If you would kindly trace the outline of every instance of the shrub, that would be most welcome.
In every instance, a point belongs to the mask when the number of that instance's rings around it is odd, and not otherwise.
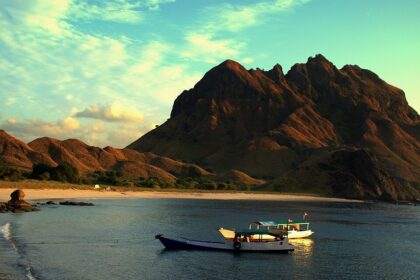
[[[23,179],[24,179],[24,177],[22,173],[19,169],[11,167],[3,166],[4,167],[0,167],[0,179],[11,181],[19,181]]]
[[[147,178],[140,178],[137,184],[136,185],[140,187],[153,188],[159,189],[160,188],[167,188],[171,187],[171,184],[162,179],[158,177],[149,177]]]
[[[199,185],[201,186],[200,188],[208,190],[216,190],[217,188],[217,184],[214,182],[203,182],[205,183]]]
[[[66,162],[63,163],[52,169],[53,170],[49,173],[51,174],[51,179],[64,182],[75,183],[79,183],[80,179],[78,171],[75,167],[70,164]]]
[[[30,173],[30,178],[41,180],[49,180],[51,176],[50,175],[52,171],[54,168],[48,165],[44,164],[34,164],[33,167],[31,175]]]
[[[66,162],[55,167],[52,167],[48,165],[42,164],[35,164],[31,173],[30,178],[41,180],[54,180],[64,182],[75,183],[79,183],[80,179],[78,171],[75,167]]]
[[[187,176],[193,178],[200,178],[201,176],[201,172],[199,168],[196,166],[192,165],[187,167]]]

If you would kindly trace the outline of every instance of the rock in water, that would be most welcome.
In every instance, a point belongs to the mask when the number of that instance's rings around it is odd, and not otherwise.
[[[25,194],[22,190],[18,189],[18,190],[13,191],[10,196],[11,198],[12,199],[8,202],[17,201],[23,201],[25,196]]]
[[[4,213],[7,212],[7,207],[6,203],[0,203],[0,213]]]
[[[17,213],[15,212],[23,212],[38,211],[39,209],[24,200],[25,194],[22,190],[19,189],[14,191],[10,194],[11,198],[5,205],[6,205],[6,210],[9,211]],[[2,209],[1,205],[0,209]]]
[[[69,201],[66,201],[58,203],[61,205],[72,206],[94,206],[94,204],[92,203],[83,202]]]

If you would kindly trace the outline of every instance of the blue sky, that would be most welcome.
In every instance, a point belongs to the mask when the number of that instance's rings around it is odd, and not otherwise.
[[[386,81],[404,90],[411,106],[420,111],[419,73],[420,55],[420,21],[417,14],[420,9],[420,0],[395,1],[363,0],[257,0],[230,1],[168,0],[114,0],[110,1],[54,0],[0,0],[0,127],[27,142],[44,135],[61,139],[78,138],[92,145],[123,147],[168,118],[173,101],[182,90],[191,88],[210,68],[229,58],[236,60],[248,68],[270,69],[276,63],[281,64],[286,72],[294,63],[306,62],[309,56],[321,53],[338,67],[348,64],[355,64],[373,71]]]

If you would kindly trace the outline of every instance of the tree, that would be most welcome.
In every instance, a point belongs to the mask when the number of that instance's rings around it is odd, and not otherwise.
[[[18,181],[24,178],[23,177],[21,170],[17,169],[18,168],[11,167],[6,164],[3,159],[0,159],[0,179],[2,179],[12,181]]]
[[[195,178],[197,178],[201,177],[201,171],[197,166],[191,165],[186,168],[188,168],[187,171],[188,177]]]
[[[51,174],[51,178],[54,180],[60,181],[64,182],[77,183],[81,180],[80,179],[78,171],[75,167],[70,164],[66,162],[63,163],[52,169]]]
[[[51,172],[53,169],[54,168],[50,166],[45,164],[34,164],[33,167],[31,175],[30,173],[30,178],[41,180],[49,180],[51,176]]]
[[[43,180],[54,180],[64,182],[75,183],[79,183],[80,179],[78,171],[75,167],[65,161],[64,163],[57,166],[58,167],[54,167],[44,164],[37,164],[33,165],[33,169],[30,177],[34,179]]]

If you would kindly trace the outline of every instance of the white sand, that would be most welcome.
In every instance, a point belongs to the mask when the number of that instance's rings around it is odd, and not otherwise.
[[[354,200],[335,198],[318,197],[314,196],[298,195],[257,193],[227,192],[179,192],[175,191],[171,192],[159,191],[129,191],[123,192],[111,191],[89,190],[67,189],[23,189],[26,195],[24,200],[43,200],[66,199],[79,199],[122,198],[166,198],[189,199],[204,199],[227,200],[263,200],[286,201],[313,201],[336,202],[362,202],[358,200]],[[0,201],[8,201],[10,198],[10,193],[16,189],[8,188],[0,188]]]

